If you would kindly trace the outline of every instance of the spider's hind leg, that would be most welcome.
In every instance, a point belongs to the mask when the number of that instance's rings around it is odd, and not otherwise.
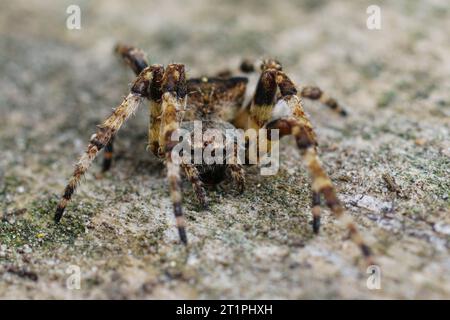
[[[333,111],[344,117],[348,114],[346,110],[337,102],[337,100],[329,96],[325,93],[318,87],[314,86],[305,86],[301,88],[300,93],[301,97],[306,98],[312,100],[317,100],[329,108]]]
[[[115,52],[119,54],[123,59],[127,65],[131,67],[131,68],[135,73],[137,75],[144,69],[149,65],[145,55],[144,51],[140,49],[135,47],[122,44],[117,44],[115,48]]]
[[[256,68],[255,67],[255,63],[253,60],[247,59],[243,59],[238,69],[235,70],[231,68],[226,69],[222,69],[222,70],[216,73],[216,76],[222,78],[228,78],[240,73],[246,73],[246,74],[255,72]]]

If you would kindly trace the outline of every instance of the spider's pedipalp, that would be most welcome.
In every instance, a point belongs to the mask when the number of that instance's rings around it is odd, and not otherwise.
[[[82,177],[88,169],[97,155],[99,151],[105,147],[127,119],[136,111],[139,105],[146,96],[149,84],[152,78],[152,72],[151,68],[145,68],[139,75],[134,82],[131,91],[128,95],[122,102],[102,124],[98,126],[97,132],[91,137],[90,142],[85,152],[81,157],[75,166],[74,172],[65,189],[62,198],[57,207],[55,215],[55,221],[60,221],[65,209]]]
[[[150,116],[149,118],[148,137],[148,148],[154,155],[162,157],[164,156],[164,152],[160,148],[159,139],[161,131],[161,124],[162,102],[162,84],[164,72],[163,66],[157,65],[152,65],[153,69],[153,80],[150,86],[149,93],[150,102],[148,107]]]
[[[149,105],[150,119],[148,135],[148,147],[153,154],[157,156],[164,156],[164,152],[160,149],[159,140],[161,119],[160,118],[162,111],[161,103],[162,91],[162,84],[164,72],[164,67],[161,65],[154,64],[150,67],[153,69],[153,79],[149,88],[149,96],[150,101]],[[121,44],[117,44],[115,50],[129,67],[137,74],[147,66],[148,62],[143,51],[142,50],[132,46]]]

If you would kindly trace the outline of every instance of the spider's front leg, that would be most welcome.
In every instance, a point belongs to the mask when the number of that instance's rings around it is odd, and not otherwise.
[[[350,234],[351,238],[359,247],[368,264],[372,264],[372,254],[370,248],[364,241],[351,217],[344,214],[344,209],[336,194],[335,189],[330,179],[322,166],[317,153],[317,140],[311,124],[305,113],[300,99],[297,95],[294,83],[280,69],[277,76],[277,83],[281,93],[282,101],[279,101],[287,107],[290,114],[272,121],[266,125],[266,129],[278,129],[280,137],[287,135],[293,135],[301,152],[304,164],[307,168],[310,174],[312,180],[313,214],[313,225],[315,233],[319,231],[320,221],[320,214],[319,210],[320,202],[320,196],[323,196],[326,204],[336,217],[343,221]]]
[[[172,140],[172,134],[179,129],[183,116],[187,89],[186,84],[184,64],[169,64],[166,69],[162,81],[162,99],[160,120],[159,149],[164,152],[170,193],[175,217],[180,239],[183,244],[187,245],[187,238],[185,228],[185,222],[181,203],[182,201],[181,184],[180,167],[182,163],[176,163],[172,156],[172,151],[178,142]]]
[[[267,124],[266,129],[276,129],[280,130],[280,137],[287,135],[293,135],[301,152],[304,164],[307,168],[310,174],[312,181],[312,199],[313,227],[315,233],[318,233],[320,225],[320,198],[322,194],[326,204],[335,216],[341,220],[349,231],[352,240],[358,245],[368,264],[372,264],[372,255],[369,246],[365,243],[356,226],[350,216],[344,214],[344,209],[336,194],[333,184],[323,168],[316,151],[316,142],[309,133],[305,125],[305,120],[294,118],[284,118],[276,120]],[[297,97],[286,97],[287,104],[298,103],[299,99]],[[291,100],[297,100],[294,102]]]
[[[150,119],[148,135],[148,148],[155,156],[164,156],[164,152],[160,148],[159,140],[160,136],[161,126],[162,102],[162,81],[164,70],[162,66],[158,70],[154,70],[154,75],[152,83],[149,90],[149,96],[150,100],[149,107]],[[147,66],[148,64],[144,51],[138,48],[132,46],[121,44],[117,44],[115,48],[115,52],[118,53],[125,63],[137,74]]]
[[[251,106],[248,111],[248,128],[260,128],[265,127],[268,131],[268,151],[272,143],[277,143],[271,139],[271,129],[279,129],[279,137],[287,135],[293,135],[301,152],[303,161],[309,172],[312,180],[312,199],[313,229],[317,234],[320,224],[320,198],[322,194],[326,204],[335,215],[342,220],[349,231],[352,239],[359,247],[368,264],[372,264],[372,256],[370,248],[366,245],[351,218],[344,214],[344,209],[337,196],[332,183],[320,162],[317,153],[317,139],[311,124],[305,113],[295,85],[282,70],[281,64],[275,60],[265,60],[262,66],[262,71]],[[278,87],[282,98],[275,104],[275,99]]]
[[[117,44],[115,48],[115,52],[118,53],[123,60],[134,72],[137,76],[148,66],[148,62],[146,58],[143,50],[134,47],[121,44]],[[108,172],[111,167],[113,157],[114,143],[114,136],[104,148],[103,162],[102,167],[102,173]],[[102,177],[101,173],[98,177]]]
[[[97,132],[92,136],[86,151],[81,157],[75,166],[74,172],[65,189],[62,198],[57,207],[54,219],[58,222],[61,218],[68,203],[71,199],[81,178],[88,169],[100,150],[104,148],[121,127],[126,120],[136,111],[139,105],[148,95],[148,91],[153,75],[153,71],[152,67],[148,67],[141,72],[134,82],[128,95],[106,120],[99,126]]]
[[[309,86],[304,86],[298,89],[300,96],[307,99],[319,101],[333,111],[344,117],[347,116],[348,113],[338,101],[324,92],[317,86],[311,86],[307,85]],[[250,73],[255,72],[258,68],[255,66],[256,62],[252,60],[248,59],[243,59],[240,66],[240,71],[246,73]],[[281,65],[278,61],[271,59],[262,60],[261,69],[263,72],[269,66],[274,67],[275,69],[279,68],[281,71]]]
[[[115,52],[118,53],[123,60],[134,72],[137,76],[148,66],[148,62],[146,58],[143,50],[134,47],[121,44],[117,44],[115,48]],[[104,150],[102,169],[102,173],[107,172],[111,167],[112,160],[113,156],[114,144],[114,138],[112,138],[105,147]]]

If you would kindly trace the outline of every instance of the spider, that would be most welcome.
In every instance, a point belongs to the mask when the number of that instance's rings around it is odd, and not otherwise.
[[[171,139],[172,133],[179,128],[189,128],[189,121],[197,120],[220,131],[225,128],[258,129],[262,128],[279,130],[279,137],[293,135],[302,157],[302,161],[309,172],[312,182],[312,222],[313,232],[318,234],[320,226],[320,208],[323,197],[326,205],[334,215],[342,220],[350,233],[350,237],[360,249],[367,262],[371,263],[372,255],[351,218],[344,214],[344,209],[337,196],[333,184],[322,166],[317,153],[317,139],[312,126],[304,110],[301,98],[318,100],[344,117],[346,113],[336,100],[325,94],[320,88],[312,86],[297,87],[282,69],[282,65],[275,59],[262,60],[259,79],[253,96],[249,104],[244,104],[246,89],[248,78],[232,76],[230,71],[221,72],[217,76],[186,79],[185,68],[183,64],[174,63],[164,66],[157,64],[149,65],[143,51],[135,47],[119,44],[115,50],[131,68],[136,76],[129,93],[122,102],[104,122],[98,126],[97,132],[91,137],[89,145],[76,164],[72,175],[56,208],[55,221],[59,222],[81,179],[92,163],[101,149],[105,149],[103,165],[103,171],[109,170],[111,164],[114,136],[130,116],[136,111],[143,100],[148,99],[150,116],[148,136],[148,147],[152,153],[165,162],[171,200],[180,239],[183,244],[188,244],[182,207],[181,182],[180,172],[182,169],[192,186],[199,203],[207,207],[205,184],[216,184],[229,177],[237,184],[238,190],[243,191],[245,182],[244,165],[235,161],[222,165],[208,164],[175,163],[172,158],[172,150],[177,142]],[[256,68],[252,62],[244,60],[239,69],[245,73],[255,72]],[[273,110],[281,101],[288,111],[281,115]],[[274,142],[269,134],[266,139],[270,152],[270,145]],[[199,148],[206,148],[207,142]]]

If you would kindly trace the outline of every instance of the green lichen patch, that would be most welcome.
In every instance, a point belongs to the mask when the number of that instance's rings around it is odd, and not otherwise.
[[[12,248],[18,248],[25,245],[47,251],[62,245],[72,245],[79,237],[84,235],[86,230],[86,224],[90,216],[95,209],[91,204],[84,204],[76,206],[71,205],[67,210],[71,212],[58,224],[53,221],[53,217],[57,203],[57,196],[49,196],[38,199],[32,202],[29,208],[25,208],[25,214],[12,222],[4,218],[0,223],[0,242]]]

